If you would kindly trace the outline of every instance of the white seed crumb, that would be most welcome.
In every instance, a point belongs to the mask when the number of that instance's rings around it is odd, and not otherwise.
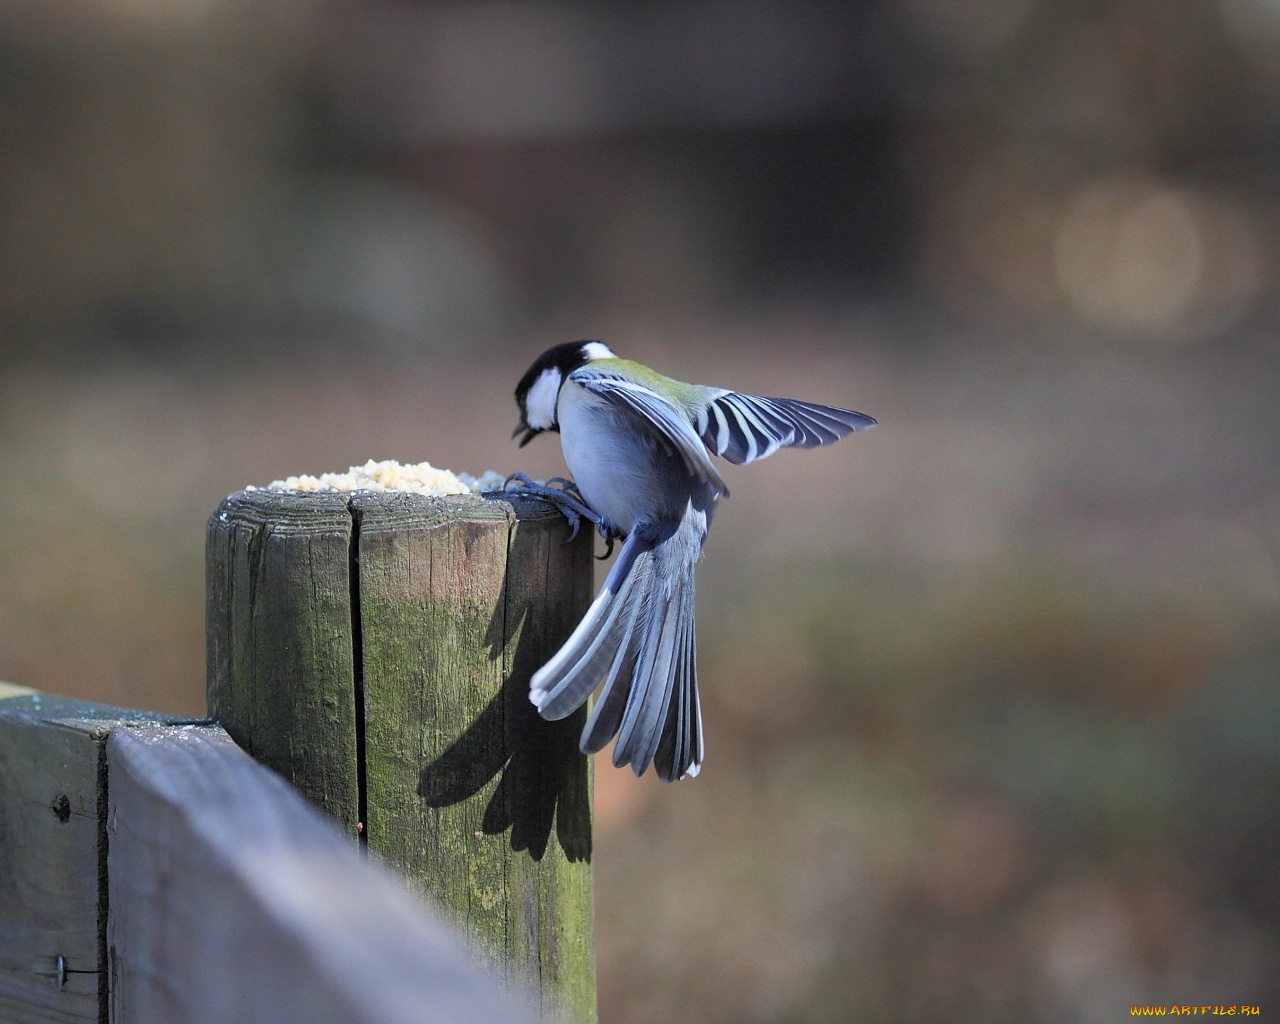
[[[244,490],[270,489],[275,490],[306,491],[330,490],[337,491],[401,491],[436,496],[471,493],[501,489],[504,477],[493,471],[487,471],[478,477],[433,467],[430,463],[402,464],[394,460],[375,461],[371,459],[363,465],[350,467],[346,472],[327,472],[317,476],[304,474],[273,481],[265,489],[249,485]]]

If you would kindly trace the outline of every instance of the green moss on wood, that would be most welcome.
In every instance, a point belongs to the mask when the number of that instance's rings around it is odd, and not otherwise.
[[[330,813],[355,834],[358,818],[358,793],[350,577],[351,517],[345,497],[331,492],[304,496],[255,490],[230,496],[210,519],[207,542],[208,612],[208,709],[244,749],[294,783],[307,798]]]

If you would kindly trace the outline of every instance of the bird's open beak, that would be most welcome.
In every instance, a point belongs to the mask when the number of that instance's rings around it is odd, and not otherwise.
[[[523,417],[517,424],[511,436],[514,438],[524,432],[524,436],[519,443],[519,447],[523,447],[529,443],[540,431],[528,426]]]

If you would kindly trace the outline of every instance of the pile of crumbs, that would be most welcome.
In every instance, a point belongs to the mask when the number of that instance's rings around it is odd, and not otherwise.
[[[295,476],[273,481],[267,488],[245,487],[249,491],[262,489],[300,491],[334,490],[339,492],[356,490],[409,492],[434,496],[474,493],[501,489],[504,477],[490,470],[477,477],[431,466],[428,462],[403,465],[394,460],[375,461],[371,459],[363,465],[350,467],[346,472]]]

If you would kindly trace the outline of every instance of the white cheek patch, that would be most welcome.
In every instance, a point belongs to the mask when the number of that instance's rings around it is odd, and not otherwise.
[[[583,346],[583,354],[588,360],[607,359],[617,358],[608,346],[598,341],[592,341]]]
[[[526,398],[526,422],[529,427],[539,430],[551,429],[556,424],[556,403],[562,379],[559,369],[549,367],[542,372],[528,391]]]

